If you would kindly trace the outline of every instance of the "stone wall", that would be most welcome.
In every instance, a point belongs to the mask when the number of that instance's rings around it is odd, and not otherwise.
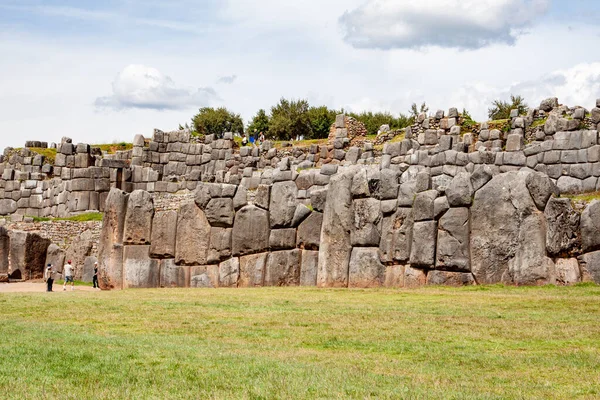
[[[251,200],[244,185],[199,183],[193,203],[184,204],[176,211],[156,211],[152,196],[142,190],[129,194],[114,189],[109,196],[99,255],[102,288],[192,287],[312,286],[361,288],[370,287],[410,287],[428,284],[460,285],[501,283],[518,285],[571,284],[583,281],[600,281],[600,200],[590,203],[581,214],[573,209],[569,199],[558,197],[558,189],[547,175],[526,170],[501,172],[489,165],[477,165],[472,173],[460,171],[445,186],[435,185],[430,167],[412,165],[405,170],[364,166],[342,167],[323,182],[314,183],[321,171],[309,171],[259,185]]]

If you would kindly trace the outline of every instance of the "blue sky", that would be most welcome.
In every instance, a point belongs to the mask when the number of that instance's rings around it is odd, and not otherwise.
[[[431,0],[416,2],[393,0],[307,0],[300,2],[230,0],[214,1],[172,0],[44,1],[0,0],[0,91],[0,147],[21,146],[27,139],[57,141],[66,134],[76,141],[97,143],[129,140],[138,133],[150,136],[153,128],[168,130],[188,121],[199,107],[225,105],[248,120],[259,108],[269,108],[282,96],[307,99],[313,104],[355,110],[406,112],[412,102],[426,101],[432,110],[466,106],[479,119],[484,119],[490,100],[519,91],[533,106],[546,96],[555,95],[565,104],[592,107],[594,99],[600,96],[600,55],[592,49],[600,48],[600,0],[553,1],[549,0]]]

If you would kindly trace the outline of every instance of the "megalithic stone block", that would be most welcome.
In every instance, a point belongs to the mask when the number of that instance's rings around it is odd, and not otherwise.
[[[140,190],[136,190],[130,194],[127,206],[124,229],[124,244],[129,245],[150,245],[152,225],[152,221],[154,214],[154,205],[152,195],[146,191]]]
[[[99,242],[98,250],[99,258],[99,284],[102,289],[123,289],[123,236],[127,206],[128,195],[120,189],[112,188],[106,200],[102,231]]]

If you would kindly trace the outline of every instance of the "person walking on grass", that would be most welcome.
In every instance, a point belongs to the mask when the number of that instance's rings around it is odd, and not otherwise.
[[[67,291],[66,290],[67,283],[71,282],[71,287],[73,291],[74,289],[74,280],[73,278],[74,268],[70,259],[67,263],[64,267],[63,271],[65,275],[65,279],[63,287],[63,291]]]
[[[101,289],[99,288],[98,279],[98,262],[95,262],[94,265],[93,284],[93,288],[96,288]]]
[[[44,278],[46,279],[47,287],[47,292],[52,292],[53,285],[54,279],[54,272],[51,264],[48,264],[45,273]]]

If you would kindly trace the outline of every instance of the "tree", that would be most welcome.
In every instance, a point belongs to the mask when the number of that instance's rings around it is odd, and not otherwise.
[[[213,134],[219,136],[226,132],[232,132],[239,133],[243,132],[243,121],[239,114],[236,114],[222,107],[216,109],[209,107],[205,107],[200,109],[198,114],[194,116],[192,120],[195,131],[201,135],[206,135]]]
[[[423,102],[419,108],[416,103],[413,103],[409,111],[410,116],[415,120],[416,120],[419,114],[422,113],[427,113],[430,109],[427,107],[425,102]]]
[[[256,132],[258,135],[261,131],[266,137],[269,130],[269,125],[270,121],[269,117],[264,109],[260,109],[254,117],[248,127],[248,132],[252,133]]]
[[[278,105],[271,107],[271,117],[269,125],[269,137],[280,140],[287,140],[298,137],[309,137],[312,131],[308,113],[309,105],[306,100],[288,100],[282,97]]]
[[[326,106],[322,106],[318,107],[311,107],[308,111],[308,117],[310,122],[311,128],[311,133],[310,138],[317,139],[327,138],[330,132],[331,126],[335,121],[336,115],[339,113],[335,110],[328,109]]]
[[[374,113],[369,111],[370,112],[362,112],[359,114],[352,113],[348,114],[364,124],[367,130],[367,135],[376,135],[382,125],[389,125],[391,129],[399,129],[410,125],[406,115],[400,114],[399,118],[394,117],[390,112],[378,112]]]
[[[488,117],[492,120],[497,120],[506,119],[510,118],[510,113],[512,109],[517,109],[519,115],[526,114],[528,110],[528,106],[525,102],[523,97],[519,95],[515,96],[511,94],[510,97],[510,103],[499,99],[494,100],[492,103],[492,107],[488,109]]]

